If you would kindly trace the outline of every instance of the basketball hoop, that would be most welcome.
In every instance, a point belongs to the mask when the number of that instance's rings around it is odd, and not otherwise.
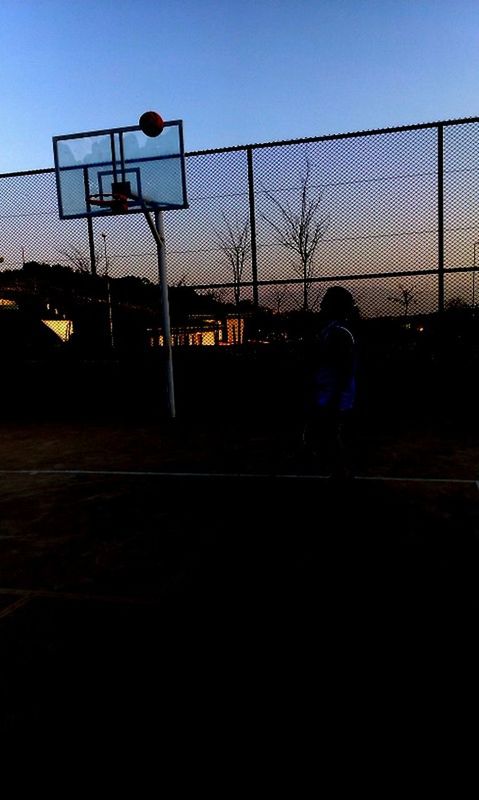
[[[141,115],[138,125],[84,132],[52,137],[59,212],[61,220],[86,218],[89,222],[88,232],[93,274],[95,262],[92,218],[130,213],[142,213],[147,221],[157,246],[164,337],[167,352],[166,367],[170,417],[175,418],[174,385],[172,363],[172,340],[170,328],[168,285],[166,270],[165,241],[162,211],[187,208],[185,161],[182,120],[164,121],[157,112],[149,111]],[[84,156],[90,152],[94,155],[93,160]]]
[[[112,193],[114,194],[91,195],[87,198],[90,205],[97,205],[105,208],[109,208],[113,215],[128,213],[128,198],[126,195],[119,193]]]

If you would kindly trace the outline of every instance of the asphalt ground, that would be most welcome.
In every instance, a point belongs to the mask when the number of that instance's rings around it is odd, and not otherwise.
[[[195,458],[186,461],[181,475],[179,451],[138,459],[131,454],[116,471],[110,462],[120,457],[105,450],[92,448],[93,431],[85,429],[81,438],[56,437],[23,429],[23,453],[6,446],[15,434],[21,443],[21,431],[10,428],[3,436],[5,458],[0,503],[0,564],[1,717],[3,734],[94,731],[125,733],[159,722],[170,733],[208,717],[222,723],[267,712],[269,722],[294,705],[315,713],[332,701],[334,708],[372,691],[381,691],[386,676],[400,664],[407,674],[422,658],[477,626],[478,513],[478,488],[474,479],[456,475],[363,475],[345,483],[295,472],[234,472],[241,460],[234,458],[229,472],[194,471]],[[76,467],[68,458],[76,449]]]

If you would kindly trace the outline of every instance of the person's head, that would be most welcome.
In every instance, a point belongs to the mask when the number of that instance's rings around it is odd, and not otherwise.
[[[326,317],[333,319],[346,319],[351,317],[355,311],[355,304],[353,296],[348,290],[339,285],[328,288],[321,302],[321,310]]]

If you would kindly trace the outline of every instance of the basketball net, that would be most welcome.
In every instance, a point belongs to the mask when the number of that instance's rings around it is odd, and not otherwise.
[[[128,213],[128,198],[126,195],[119,193],[112,193],[114,194],[101,195],[91,195],[88,199],[90,205],[97,205],[101,207],[109,207],[112,214],[123,214]]]

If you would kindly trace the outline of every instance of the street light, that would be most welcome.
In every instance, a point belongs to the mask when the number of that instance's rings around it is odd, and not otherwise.
[[[479,241],[476,241],[473,246],[473,270],[472,293],[472,303],[473,315],[475,312],[475,279],[477,264],[476,256],[477,248],[479,245]]]
[[[106,239],[106,233],[100,233],[103,239],[104,245],[105,271],[106,282],[107,296],[108,318],[108,323],[109,333],[111,348],[114,349],[113,321],[112,314],[112,310],[111,291],[109,275],[109,265],[107,252]]]
[[[106,237],[106,233],[102,232],[101,235],[103,239],[104,244],[104,248],[105,268],[105,275],[108,275],[108,258],[107,254]]]

